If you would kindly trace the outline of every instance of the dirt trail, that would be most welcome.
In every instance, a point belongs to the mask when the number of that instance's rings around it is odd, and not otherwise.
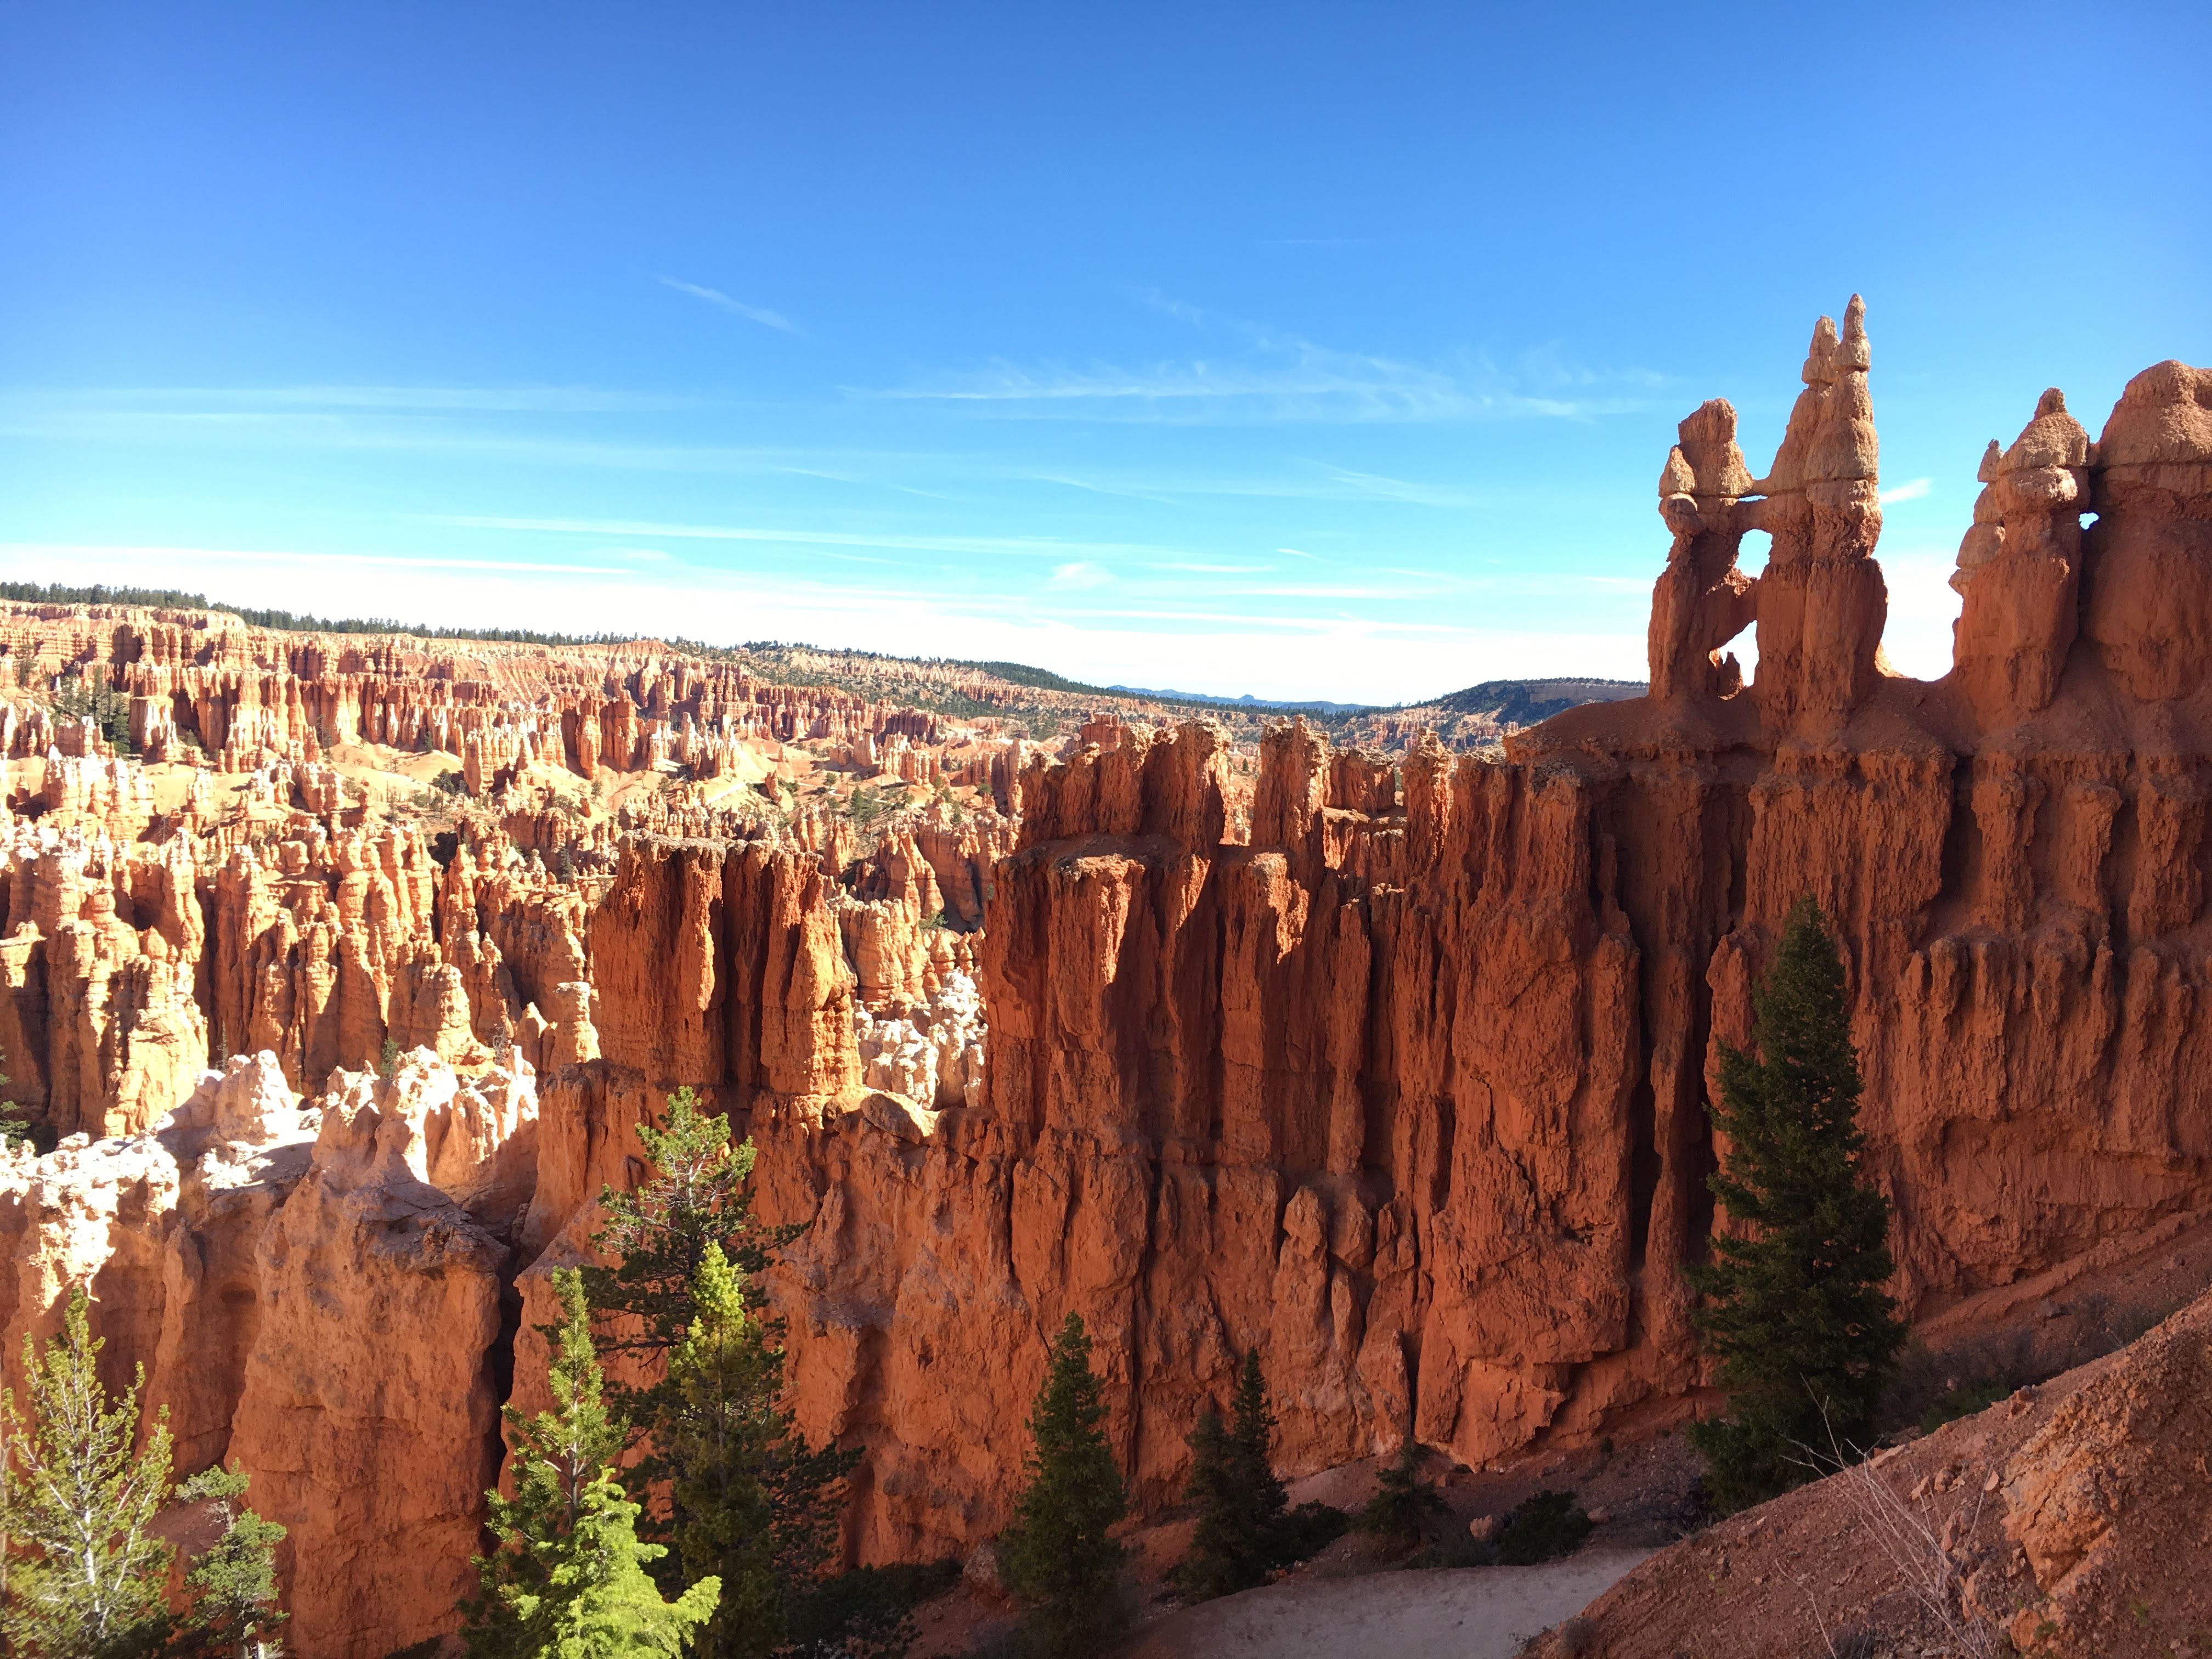
[[[1524,1638],[1577,1613],[1648,1556],[1648,1549],[1587,1550],[1567,1559],[1534,1566],[1394,1571],[1353,1577],[1285,1581],[1179,1612],[1142,1632],[1123,1652],[1122,1659],[1214,1659],[1214,1656],[1265,1656],[1267,1659],[1344,1659],[1347,1654],[1385,1653],[1396,1659],[1512,1659]]]

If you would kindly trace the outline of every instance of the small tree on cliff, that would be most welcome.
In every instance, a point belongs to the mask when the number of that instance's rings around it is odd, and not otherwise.
[[[244,1472],[211,1468],[172,1490],[169,1480],[171,1443],[162,1412],[143,1451],[131,1455],[141,1423],[137,1398],[143,1374],[119,1402],[111,1402],[97,1376],[101,1343],[90,1336],[88,1300],[81,1287],[70,1297],[62,1331],[40,1361],[27,1337],[22,1365],[31,1388],[32,1425],[16,1420],[13,1395],[0,1396],[0,1629],[15,1653],[122,1659],[260,1659],[276,1651],[268,1635],[285,1617],[277,1610],[273,1549],[286,1529],[236,1503],[248,1486]],[[225,1528],[185,1576],[187,1607],[180,1617],[168,1610],[167,1590],[173,1550],[149,1533],[153,1518],[170,1502],[215,1502]]]
[[[1188,1441],[1194,1456],[1185,1496],[1199,1510],[1189,1553],[1176,1574],[1185,1600],[1203,1601],[1261,1584],[1285,1557],[1286,1492],[1272,1468],[1271,1443],[1276,1420],[1268,1403],[1256,1348],[1246,1353],[1228,1426],[1209,1400]]]
[[[592,1311],[616,1322],[600,1336],[604,1352],[660,1357],[683,1341],[696,1316],[693,1285],[711,1243],[748,1278],[767,1267],[770,1249],[796,1236],[797,1229],[768,1227],[753,1216],[749,1185],[757,1155],[750,1140],[732,1148],[726,1118],[702,1112],[694,1090],[684,1086],[669,1096],[664,1125],[640,1124],[636,1133],[647,1154],[650,1172],[634,1193],[604,1188],[600,1201],[605,1220],[592,1242],[615,1266],[585,1266],[584,1285]],[[617,1389],[617,1399],[632,1410],[645,1400],[643,1392]]]
[[[1001,1571],[1008,1589],[1028,1607],[1025,1631],[1034,1650],[1056,1657],[1094,1651],[1118,1628],[1116,1598],[1125,1549],[1109,1532],[1127,1513],[1127,1496],[1121,1475],[1102,1427],[1105,1415],[1101,1382],[1089,1369],[1091,1345],[1081,1317],[1071,1312],[1051,1347],[1048,1376],[1028,1419],[1034,1446],[1025,1467],[1026,1484],[1000,1545]]]
[[[1409,1546],[1419,1542],[1427,1522],[1449,1512],[1448,1504],[1425,1477],[1423,1470],[1428,1457],[1427,1449],[1409,1434],[1395,1462],[1376,1470],[1377,1489],[1360,1512],[1356,1523],[1360,1529],[1395,1543]]]
[[[171,1630],[164,1594],[172,1552],[150,1529],[170,1493],[171,1442],[164,1411],[142,1451],[136,1452],[143,1366],[131,1389],[112,1403],[98,1376],[98,1357],[105,1343],[90,1335],[88,1297],[81,1286],[69,1297],[62,1333],[50,1341],[42,1359],[28,1335],[23,1340],[22,1369],[29,1387],[30,1425],[18,1419],[13,1394],[0,1395],[0,1435],[4,1435],[6,1460],[0,1467],[0,1530],[5,1534],[5,1606],[0,1626],[14,1651],[60,1659],[145,1651]]]
[[[1856,1121],[1861,1080],[1849,1035],[1843,965],[1818,908],[1808,897],[1790,912],[1773,965],[1754,992],[1753,1053],[1721,1044],[1720,1104],[1711,1111],[1716,1127],[1729,1138],[1728,1156],[1710,1188],[1745,1236],[1717,1236],[1714,1262],[1692,1273],[1706,1302],[1695,1316],[1731,1396],[1728,1417],[1692,1425],[1691,1441],[1709,1462],[1708,1492],[1725,1510],[1762,1501],[1812,1476],[1821,1456],[1866,1440],[1904,1333],[1882,1284],[1893,1270],[1886,1240],[1890,1206],[1860,1169],[1864,1140]]]
[[[0,1146],[11,1147],[27,1146],[35,1152],[43,1152],[51,1149],[53,1140],[52,1131],[46,1126],[31,1124],[28,1109],[17,1103],[0,1098]],[[0,1073],[0,1091],[7,1088],[9,1079]],[[4,1055],[0,1054],[0,1063],[4,1063]]]
[[[249,1486],[244,1470],[217,1466],[192,1477],[179,1486],[174,1497],[179,1503],[213,1503],[226,1523],[218,1540],[196,1563],[185,1580],[192,1599],[191,1619],[183,1653],[216,1659],[271,1659],[282,1651],[271,1633],[288,1616],[278,1610],[274,1550],[288,1529],[238,1504]]]
[[[720,1583],[702,1580],[669,1607],[642,1568],[666,1553],[663,1546],[639,1542],[634,1528],[639,1512],[613,1480],[611,1465],[623,1443],[625,1425],[606,1410],[603,1374],[595,1357],[581,1276],[571,1268],[551,1275],[563,1312],[548,1379],[555,1408],[526,1419],[511,1406],[505,1413],[514,1470],[513,1498],[488,1493],[490,1529],[498,1541],[492,1553],[476,1561],[483,1593],[464,1604],[464,1636],[471,1659],[534,1659],[546,1654],[674,1653],[713,1610]]]

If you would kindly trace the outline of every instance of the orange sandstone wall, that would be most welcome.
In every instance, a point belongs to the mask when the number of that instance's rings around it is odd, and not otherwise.
[[[872,1448],[854,1528],[867,1556],[924,1553],[988,1534],[1002,1520],[1046,1336],[1071,1308],[1091,1324],[1127,1462],[1148,1498],[1172,1492],[1199,1400],[1224,1388],[1243,1346],[1265,1347],[1291,1465],[1310,1468],[1418,1437],[1473,1462],[1678,1407],[1699,1380],[1682,1272],[1712,1228],[1705,1099],[1718,1038],[1745,1038],[1751,985],[1791,903],[1810,892],[1833,919],[1850,971],[1875,1173],[1897,1203],[1898,1293],[1920,1314],[2212,1200],[2212,1104],[2198,1002],[2208,980],[2205,819],[2212,633],[2175,625],[2212,599],[2212,374],[2165,364],[2134,381],[2095,447],[2050,396],[2019,441],[1984,465],[1990,487],[1961,556],[1960,666],[1933,684],[1895,678],[1880,660],[1879,506],[1863,320],[1816,332],[1800,405],[1767,479],[1743,466],[1725,404],[1698,411],[1662,481],[1675,547],[1655,601],[1652,697],[1577,708],[1512,741],[1504,765],[1416,750],[1395,792],[1372,763],[1290,727],[1267,739],[1247,842],[1226,842],[1222,759],[1205,727],[1118,739],[1025,780],[1022,847],[997,869],[981,964],[989,1030],[988,1097],[916,1131],[767,1099],[753,1120],[778,1213],[813,1221],[781,1278],[807,1421]],[[1760,629],[1759,678],[1746,689],[1723,647],[1747,622]],[[1773,554],[1756,582],[1735,569],[1735,538],[1767,528]],[[2154,568],[2160,603],[2128,598]]]
[[[1671,546],[1653,599],[1650,696],[1576,708],[1512,739],[1501,763],[1419,746],[1400,765],[1278,728],[1252,779],[1215,729],[1097,726],[1063,764],[989,763],[1021,823],[903,823],[865,850],[849,824],[799,817],[776,841],[723,838],[710,810],[676,805],[580,841],[521,804],[453,849],[342,821],[308,749],[351,727],[460,733],[476,785],[545,744],[581,769],[745,720],[807,720],[838,742],[915,738],[859,700],[726,684],[688,665],[488,652],[470,696],[388,645],[276,647],[247,629],[70,617],[6,621],[9,649],[58,659],[96,623],[212,743],[270,746],[309,806],[278,840],[155,835],[137,780],[80,727],[6,726],[52,749],[6,851],[0,1048],[56,1126],[112,1138],[0,1169],[0,1231],[19,1238],[8,1332],[46,1329],[68,1279],[92,1279],[114,1364],[144,1358],[195,1459],[243,1455],[295,1532],[295,1637],[367,1659],[428,1632],[428,1613],[344,1631],[345,1600],[424,1604],[462,1583],[500,1395],[534,1404],[546,1273],[586,1249],[599,1188],[637,1178],[636,1122],[671,1087],[695,1085],[749,1126],[769,1218],[809,1224],[769,1283],[789,1325],[795,1401],[810,1431],[865,1447],[848,1529],[863,1559],[945,1553],[1003,1524],[1048,1334],[1071,1309],[1091,1323],[1125,1459],[1147,1501],[1175,1490],[1197,1403],[1262,1345],[1292,1468],[1311,1468],[1418,1437],[1472,1461],[1677,1413],[1700,1381],[1682,1274],[1712,1230],[1705,1099],[1717,1042],[1747,1030],[1749,990],[1789,906],[1809,891],[1833,919],[1850,974],[1875,1173],[1896,1200],[1897,1292],[1921,1315],[2212,1201],[2206,804],[2212,792],[2212,373],[2166,363],[2136,378],[2094,445],[2055,392],[1982,466],[1986,489],[1960,552],[1958,666],[1926,684],[1887,672],[1868,336],[1857,307],[1816,331],[1782,451],[1755,478],[1721,402],[1686,420],[1659,486]],[[904,1086],[929,1021],[964,1055],[978,975],[988,1057],[929,1099]],[[388,1085],[355,1076],[386,1040],[426,1050]],[[195,1081],[214,1038],[269,1055]],[[1773,538],[1756,580],[1735,562],[1747,529]],[[1727,647],[1750,625],[1761,649],[1748,686]],[[384,1331],[407,1334],[399,1361],[362,1369]],[[560,879],[542,856],[574,845],[589,872]]]

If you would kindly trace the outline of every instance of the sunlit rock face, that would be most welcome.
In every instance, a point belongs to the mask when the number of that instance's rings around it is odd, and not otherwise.
[[[1895,1294],[1917,1316],[2212,1204],[2205,880],[2212,614],[2212,375],[2171,363],[2138,375],[2094,444],[2054,392],[1982,464],[1985,491],[1960,552],[1957,666],[1930,684],[1887,671],[1869,334],[1857,306],[1816,330],[1781,451],[1755,476],[1723,402],[1692,413],[1660,475],[1668,552],[1653,595],[1650,696],[1571,708],[1481,757],[1419,743],[1395,760],[1286,723],[1240,750],[1220,727],[1089,722],[1060,751],[956,744],[915,709],[752,685],[626,657],[593,670],[556,653],[476,702],[393,659],[246,669],[233,649],[132,623],[126,673],[167,720],[256,763],[252,824],[189,792],[165,805],[86,733],[0,714],[9,770],[0,1050],[61,1148],[0,1163],[0,1224],[17,1246],[0,1289],[9,1336],[52,1329],[69,1283],[91,1284],[115,1382],[143,1362],[191,1467],[236,1456],[284,1523],[295,1646],[370,1659],[448,1626],[497,1464],[497,1407],[542,1403],[550,1272],[590,1254],[602,1190],[641,1178],[640,1125],[688,1086],[754,1139],[763,1214],[805,1227],[766,1282],[788,1332],[792,1401],[809,1432],[864,1449],[847,1521],[856,1559],[938,1556],[992,1535],[1006,1519],[1049,1335],[1071,1310],[1087,1321],[1123,1461],[1146,1504],[1178,1490],[1190,1423],[1254,1345],[1265,1353],[1286,1468],[1309,1470],[1420,1439],[1472,1462],[1678,1419],[1702,1384],[1685,1273],[1713,1231],[1708,1098],[1719,1043],[1748,1039],[1751,990],[1797,899],[1819,900],[1846,959],[1873,1174],[1894,1200]],[[988,783],[1000,811],[920,811],[870,829],[817,805],[743,821],[693,793],[603,811],[521,792],[528,767],[619,778],[679,748],[708,774],[767,732],[899,776]],[[321,757],[338,729],[454,741],[473,806],[444,832],[379,819]],[[1761,576],[1736,568],[1741,537],[1772,537]],[[1729,647],[1751,628],[1760,652],[1747,684]]]
[[[2206,376],[2172,364],[2137,377],[2094,446],[2052,392],[1984,466],[1989,489],[1961,556],[1959,666],[1934,684],[1894,677],[1881,661],[1878,482],[1863,313],[1817,329],[1784,447],[1763,479],[1743,461],[1726,404],[1697,410],[1662,475],[1662,510],[1675,544],[1654,598],[1650,696],[1577,708],[1509,741],[1502,764],[1417,747],[1396,769],[1290,726],[1267,738],[1249,790],[1206,727],[1117,732],[1024,778],[1022,844],[997,867],[980,963],[988,1048],[981,1103],[946,1110],[922,1133],[780,1100],[756,1114],[767,1186],[783,1216],[813,1222],[780,1278],[809,1424],[870,1446],[873,1476],[854,1522],[864,1553],[925,1553],[989,1534],[1006,1513],[1023,1415],[1063,1314],[1084,1314],[1109,1384],[1121,1452],[1148,1499],[1173,1495],[1199,1402],[1224,1392],[1243,1348],[1263,1348],[1291,1467],[1306,1469],[1389,1448],[1408,1432],[1472,1462],[1676,1415],[1701,1378],[1683,1271],[1717,1224],[1705,1183],[1716,1156],[1705,1109],[1719,1042],[1748,1040],[1751,990],[1791,905],[1809,893],[1832,919],[1849,969],[1874,1176],[1893,1198],[1899,1299],[1923,1313],[2212,1203],[2212,1109],[2196,1004],[2207,977],[2205,786],[2212,713],[2188,656],[2212,631],[2184,624],[2212,496]],[[1735,539],[1754,527],[1774,538],[1765,574],[1735,570]],[[1744,628],[1759,630],[1759,676],[1746,685],[1726,648]]]

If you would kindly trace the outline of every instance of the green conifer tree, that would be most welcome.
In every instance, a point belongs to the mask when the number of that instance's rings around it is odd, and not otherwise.
[[[1881,1285],[1893,1270],[1886,1240],[1890,1206],[1861,1170],[1864,1139],[1856,1122],[1861,1081],[1850,1036],[1843,965],[1818,908],[1808,897],[1791,910],[1773,964],[1754,993],[1753,1053],[1721,1045],[1720,1102],[1711,1115],[1729,1142],[1723,1166],[1709,1184],[1731,1222],[1749,1231],[1714,1237],[1715,1261],[1692,1273],[1705,1300],[1696,1318],[1730,1396],[1729,1416],[1692,1425],[1691,1442],[1709,1461],[1708,1492],[1727,1511],[1761,1501],[1812,1477],[1832,1453],[1845,1454],[1868,1439],[1905,1330]]]
[[[1024,1632],[1034,1651],[1056,1658],[1096,1651],[1119,1629],[1117,1591],[1126,1550],[1109,1532],[1127,1512],[1124,1480],[1102,1428],[1106,1413],[1100,1380],[1089,1369],[1091,1346],[1081,1316],[1070,1313],[1050,1349],[1048,1376],[1028,1420],[1034,1447],[1026,1462],[1026,1483],[1000,1545],[1001,1572],[1007,1587],[1025,1607]]]
[[[1399,1544],[1409,1546],[1419,1541],[1425,1526],[1431,1518],[1449,1512],[1449,1506],[1421,1474],[1427,1457],[1426,1449],[1409,1435],[1395,1462],[1377,1471],[1377,1490],[1357,1517],[1358,1528]]]
[[[766,1267],[770,1251],[799,1230],[766,1226],[753,1215],[748,1183],[756,1157],[750,1141],[731,1147],[726,1118],[705,1113],[689,1087],[671,1095],[663,1126],[640,1126],[651,1169],[635,1193],[604,1192],[605,1222],[593,1242],[615,1264],[581,1270],[606,1352],[634,1356],[653,1382],[612,1390],[641,1439],[636,1474],[668,1495],[665,1510],[641,1522],[641,1534],[673,1548],[659,1571],[665,1588],[708,1560],[725,1579],[725,1604],[701,1644],[705,1655],[766,1653],[789,1637],[836,1623],[823,1596],[826,1569],[837,1549],[844,1481],[860,1453],[810,1446],[782,1406],[781,1322],[747,1310],[744,1282]]]
[[[216,1542],[196,1561],[185,1581],[191,1598],[190,1650],[207,1653],[217,1659],[273,1659],[280,1650],[271,1633],[288,1616],[278,1610],[274,1548],[286,1535],[287,1528],[237,1504],[249,1484],[243,1470],[216,1466],[187,1480],[176,1489],[175,1498],[180,1503],[214,1502],[226,1523]]]
[[[1185,1497],[1199,1511],[1189,1553],[1178,1570],[1178,1583],[1186,1601],[1197,1601],[1257,1586],[1285,1559],[1287,1493],[1272,1468],[1271,1449],[1275,1419],[1267,1400],[1257,1349],[1247,1351],[1233,1406],[1233,1424],[1226,1428],[1212,1401],[1206,1403],[1189,1440],[1194,1459]]]
[[[53,1140],[52,1130],[46,1125],[33,1126],[27,1108],[13,1101],[0,1099],[0,1146],[11,1148],[27,1145],[35,1152],[43,1152],[51,1149]],[[0,1090],[7,1089],[9,1079],[0,1073]]]
[[[0,1430],[7,1455],[0,1468],[0,1534],[5,1537],[5,1603],[0,1624],[12,1651],[41,1659],[90,1659],[144,1651],[165,1638],[170,1628],[164,1596],[172,1551],[150,1528],[169,1495],[172,1447],[164,1410],[142,1451],[135,1452],[143,1371],[119,1401],[111,1401],[97,1374],[103,1342],[90,1336],[88,1294],[79,1286],[69,1297],[62,1333],[50,1341],[42,1359],[29,1336],[24,1339],[22,1368],[29,1389],[30,1423],[19,1420],[12,1393],[0,1395]]]
[[[753,1217],[749,1185],[757,1155],[750,1140],[732,1148],[726,1117],[705,1114],[693,1089],[684,1087],[670,1095],[663,1125],[641,1124],[636,1133],[647,1154],[650,1172],[634,1193],[604,1188],[600,1201],[605,1220],[592,1242],[615,1266],[586,1266],[581,1272],[592,1311],[613,1323],[601,1340],[605,1352],[662,1357],[684,1340],[695,1318],[693,1285],[710,1242],[748,1278],[765,1269],[771,1249],[795,1236],[798,1229],[769,1227]],[[641,1426],[648,1418],[642,1393],[617,1394],[617,1400]]]
[[[574,1521],[567,1532],[531,1545],[542,1566],[541,1589],[515,1593],[512,1601],[525,1651],[535,1659],[635,1659],[679,1654],[714,1611],[721,1586],[712,1576],[692,1583],[672,1603],[644,1569],[665,1553],[664,1547],[640,1541],[635,1530],[640,1507],[628,1499],[609,1468],[604,1468],[577,1491]]]
[[[789,1433],[788,1419],[775,1409],[781,1365],[762,1322],[746,1309],[742,1277],[710,1239],[690,1287],[696,1314],[689,1334],[671,1353],[668,1366],[670,1408],[662,1422],[662,1456],[676,1472],[671,1499],[684,1518],[676,1542],[684,1573],[716,1575],[723,1590],[714,1617],[699,1638],[701,1659],[765,1659],[784,1642],[788,1623],[775,1561],[775,1516],[766,1475],[772,1449]]]
[[[513,1498],[489,1493],[489,1528],[498,1542],[491,1555],[476,1559],[482,1594],[463,1604],[465,1639],[472,1659],[533,1659],[539,1650],[526,1622],[554,1596],[550,1574],[560,1559],[557,1549],[575,1530],[586,1509],[587,1495],[622,1449],[626,1426],[606,1410],[603,1373],[595,1356],[581,1277],[574,1268],[550,1275],[564,1317],[553,1332],[556,1350],[548,1370],[554,1408],[528,1419],[511,1405],[503,1412],[514,1470]]]

